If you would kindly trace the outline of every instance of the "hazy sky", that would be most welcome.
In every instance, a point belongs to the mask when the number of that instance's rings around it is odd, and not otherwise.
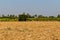
[[[52,15],[56,15],[60,13],[60,0],[0,0],[0,14],[13,14],[17,15],[24,12],[29,13],[32,15],[36,14],[49,15],[47,16]]]

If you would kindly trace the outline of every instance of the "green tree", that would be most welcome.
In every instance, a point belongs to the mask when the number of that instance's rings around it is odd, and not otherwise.
[[[34,18],[37,18],[37,14],[36,15],[35,13]]]
[[[49,18],[56,18],[53,16],[49,16]]]
[[[28,12],[26,15],[27,15],[27,18],[31,18],[31,16]]]
[[[44,18],[44,16],[42,15],[38,15],[38,18]]]
[[[24,12],[23,14],[20,14],[19,17],[19,21],[26,21],[27,20],[27,16]]]
[[[58,14],[57,18],[60,18],[60,14]]]
[[[6,17],[3,13],[2,17],[5,18]]]

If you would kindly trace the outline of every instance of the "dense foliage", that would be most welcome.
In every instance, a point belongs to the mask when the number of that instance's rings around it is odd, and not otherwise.
[[[3,15],[0,17],[0,21],[60,21],[60,15],[58,13],[57,17],[53,16],[46,16],[40,15],[34,14],[36,15],[30,15],[28,12],[27,14],[23,13],[24,14],[19,14],[18,16],[14,15],[5,15],[7,16]]]

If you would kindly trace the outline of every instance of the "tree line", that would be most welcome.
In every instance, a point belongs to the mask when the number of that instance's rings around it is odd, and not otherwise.
[[[24,13],[20,14],[18,16],[14,15],[5,15],[7,16],[3,15],[0,17],[0,21],[60,21],[60,14],[59,14],[56,16],[46,16],[40,15],[34,14],[36,15],[30,15],[29,13],[25,14],[27,13]]]

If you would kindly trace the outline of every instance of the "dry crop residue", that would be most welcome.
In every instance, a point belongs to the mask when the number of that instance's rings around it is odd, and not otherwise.
[[[40,21],[42,22],[36,21],[32,21],[30,22],[0,22],[0,40],[60,40],[60,22],[56,21]]]

